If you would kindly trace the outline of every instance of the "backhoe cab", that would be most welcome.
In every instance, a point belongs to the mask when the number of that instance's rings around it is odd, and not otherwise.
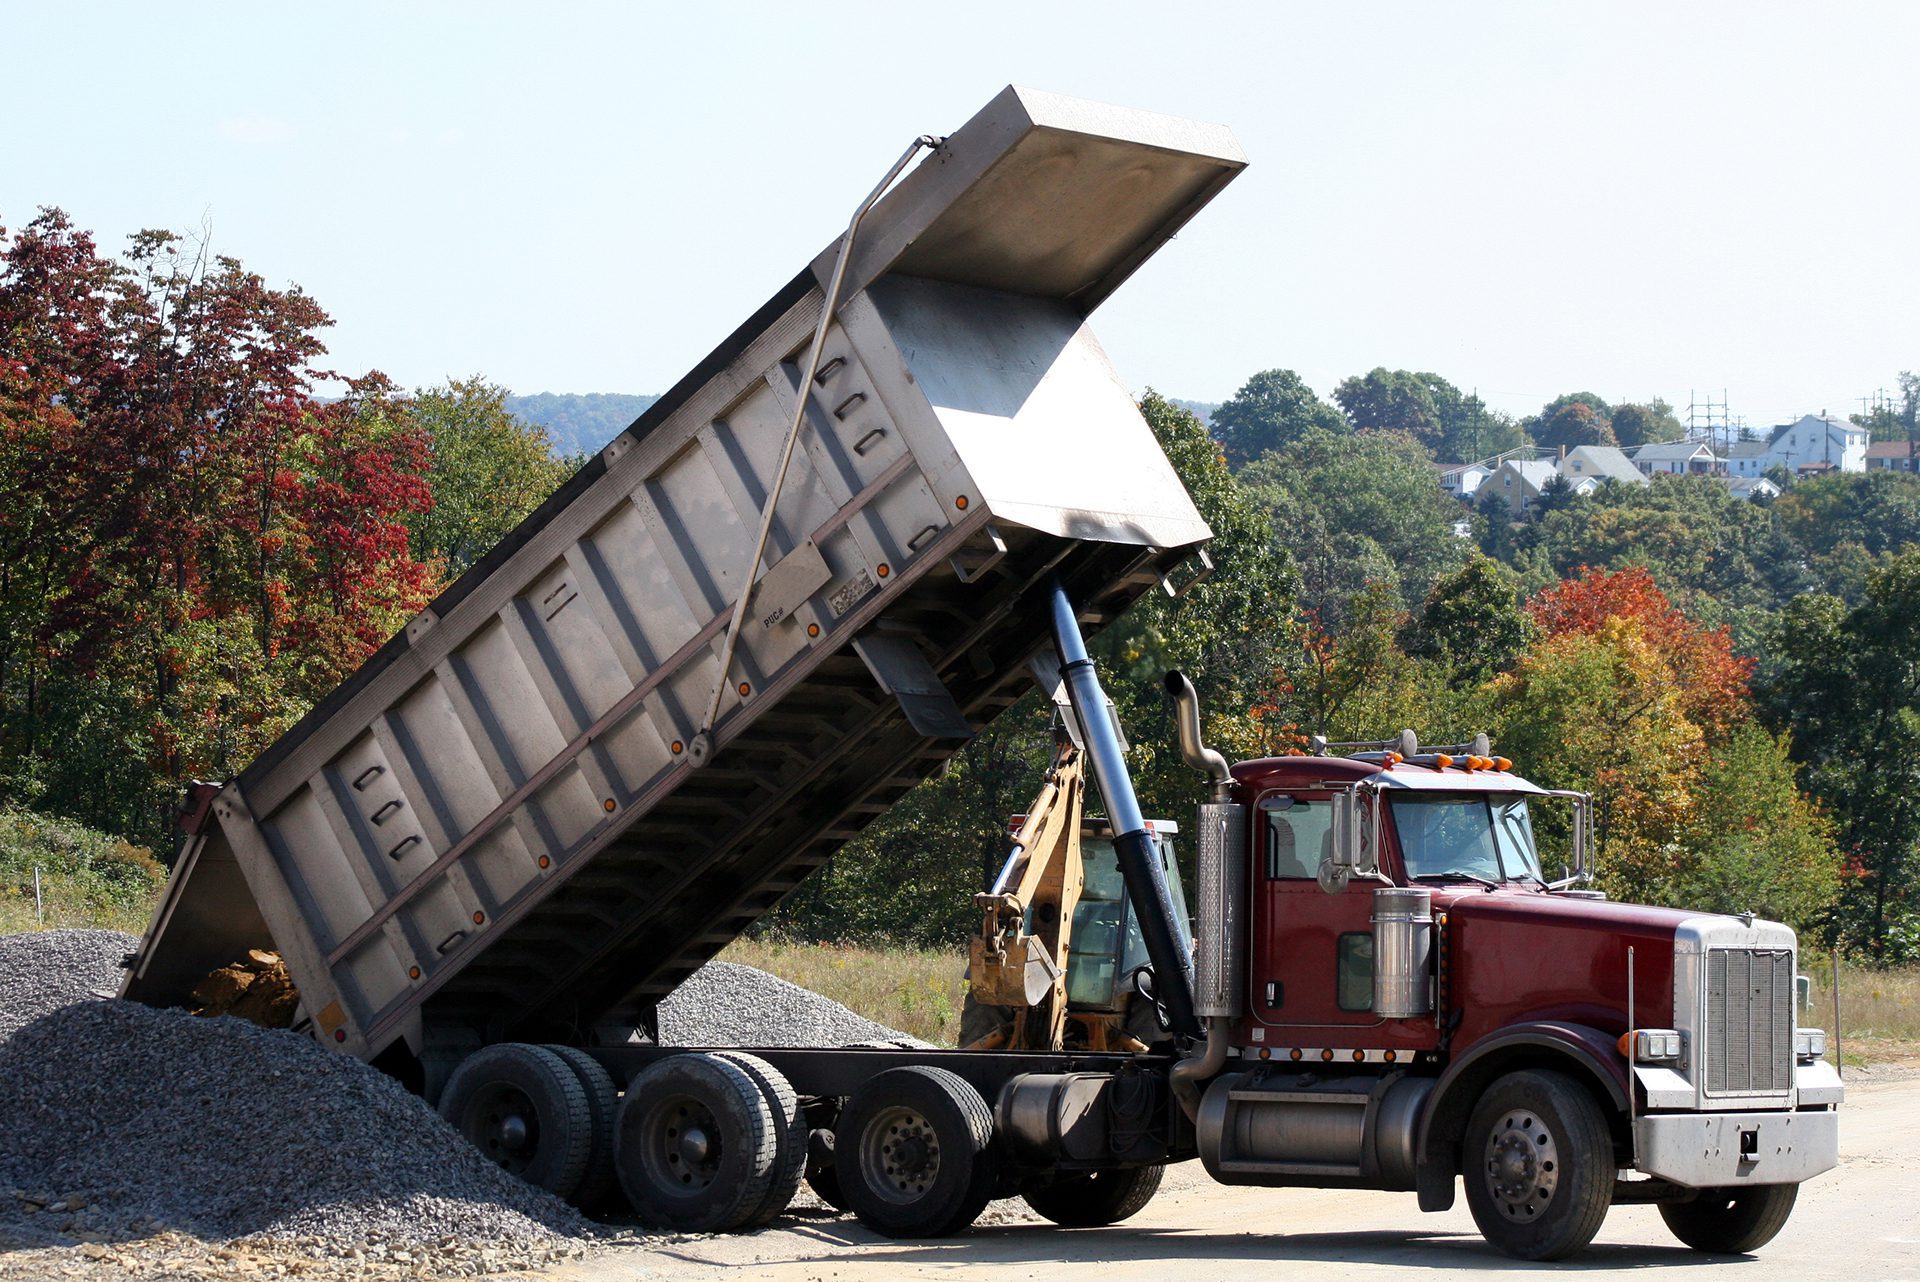
[[[1084,816],[1084,757],[1070,741],[1063,741],[1041,790],[1028,812],[1011,819],[1012,850],[992,889],[974,897],[984,919],[970,946],[969,983],[959,1042],[964,1049],[1143,1051],[1166,1036],[1153,1002],[1146,944],[1127,893],[1109,824]],[[1191,934],[1174,845],[1178,825],[1153,819],[1147,825],[1176,908],[1182,947],[1190,947]]]

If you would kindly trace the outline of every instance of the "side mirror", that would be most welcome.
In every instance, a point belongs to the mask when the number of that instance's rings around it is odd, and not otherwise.
[[[1575,875],[1584,881],[1591,880],[1590,859],[1591,797],[1582,793],[1573,800],[1572,853]]]
[[[1370,876],[1375,865],[1367,838],[1367,826],[1357,790],[1336,792],[1331,801],[1332,811],[1331,838],[1328,852],[1317,871],[1317,880],[1323,891],[1330,894],[1343,893],[1355,872]]]

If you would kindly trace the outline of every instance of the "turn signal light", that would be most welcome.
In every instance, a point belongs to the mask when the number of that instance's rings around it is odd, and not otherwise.
[[[1642,1030],[1631,1031],[1622,1035],[1616,1044],[1623,1055],[1629,1055],[1629,1039],[1633,1039],[1632,1058],[1640,1062],[1677,1061],[1681,1056],[1681,1034],[1675,1030]]]

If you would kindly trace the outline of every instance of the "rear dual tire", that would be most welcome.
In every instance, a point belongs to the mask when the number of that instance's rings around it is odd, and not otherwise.
[[[994,1193],[999,1174],[991,1114],[977,1090],[953,1072],[931,1066],[907,1066],[884,1071],[866,1082],[846,1103],[835,1131],[833,1171],[838,1191],[863,1224],[893,1239],[939,1237],[957,1233],[975,1221]]]

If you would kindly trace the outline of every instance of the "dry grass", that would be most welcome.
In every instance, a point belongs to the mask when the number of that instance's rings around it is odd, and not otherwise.
[[[774,939],[739,939],[720,953],[721,960],[753,966],[834,1000],[862,1016],[937,1045],[956,1045],[965,990],[966,956],[959,951],[927,951],[902,948],[871,948],[791,942]]]
[[[140,935],[147,929],[158,891],[129,903],[105,900],[97,894],[94,887],[74,878],[56,875],[42,875],[42,915],[37,915],[30,879],[21,886],[0,886],[0,935],[60,928],[105,928]]]
[[[1854,967],[1842,962],[1839,979],[1842,1047],[1848,1065],[1920,1060],[1920,968],[1877,970]],[[1798,1014],[1803,1026],[1824,1028],[1832,1038],[1834,1023],[1832,966],[1829,959],[1806,953],[1800,960],[1812,983],[1811,1008]]]

